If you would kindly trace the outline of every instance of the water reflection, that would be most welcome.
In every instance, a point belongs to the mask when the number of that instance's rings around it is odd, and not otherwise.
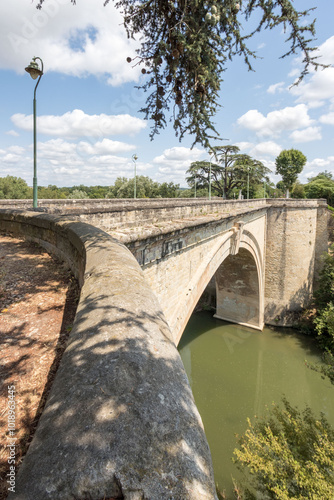
[[[232,499],[232,485],[231,476],[238,478],[238,472],[231,460],[236,442],[235,434],[242,434],[247,426],[246,419],[255,415],[262,416],[266,407],[271,405],[272,401],[279,402],[284,394],[293,405],[303,408],[307,402],[316,413],[323,412],[334,426],[334,389],[330,382],[324,381],[319,374],[306,368],[305,361],[320,361],[320,353],[311,338],[301,335],[290,329],[281,329],[267,328],[262,332],[214,319],[209,311],[193,314],[179,345],[179,349],[194,395],[198,407],[202,417],[213,458],[216,482],[221,490],[225,489],[228,497]]]

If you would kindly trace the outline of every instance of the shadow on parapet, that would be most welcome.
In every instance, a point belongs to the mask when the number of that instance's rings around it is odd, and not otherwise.
[[[69,223],[74,239],[80,237],[86,248],[85,276],[73,329],[35,435],[17,478],[15,494],[8,495],[11,500],[52,500],[121,498],[128,499],[216,499],[210,454],[200,417],[196,408],[182,363],[157,300],[145,280],[137,262],[127,249],[104,233],[85,224]]]

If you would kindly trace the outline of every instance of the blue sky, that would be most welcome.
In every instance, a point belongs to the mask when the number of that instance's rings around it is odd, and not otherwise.
[[[35,10],[36,1],[14,0],[2,3],[0,10],[0,176],[13,175],[22,177],[32,186],[32,102],[35,83],[24,70],[34,56],[42,57],[44,64],[44,74],[37,90],[38,136],[38,185],[54,184],[58,186],[112,184],[118,176],[133,177],[132,154],[138,154],[137,173],[161,182],[171,180],[186,188],[185,173],[191,162],[209,158],[208,152],[198,145],[191,149],[192,137],[186,137],[181,144],[174,135],[172,123],[151,142],[149,138],[150,125],[138,111],[145,103],[145,94],[134,87],[145,78],[125,60],[127,56],[133,56],[138,42],[128,40],[121,25],[122,19],[111,3],[103,8],[103,0],[79,0],[74,7],[69,0],[46,0],[42,11]],[[273,171],[271,177],[276,183],[280,178],[274,175],[276,157],[282,149],[299,148],[309,161],[298,179],[302,182],[324,170],[334,173],[334,67],[312,73],[297,87],[290,88],[301,68],[301,57],[278,58],[289,49],[284,42],[288,35],[278,29],[255,35],[250,44],[260,57],[252,63],[256,72],[250,72],[238,57],[227,68],[221,90],[221,107],[214,121],[224,144],[237,144],[242,151],[261,161]],[[317,17],[317,43],[322,62],[334,65],[334,2],[330,0],[295,0],[294,5],[301,10],[318,6],[312,17]],[[245,32],[250,31],[250,26],[244,23]]]

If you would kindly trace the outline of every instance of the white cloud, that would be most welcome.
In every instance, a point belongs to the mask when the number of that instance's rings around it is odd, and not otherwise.
[[[6,153],[2,159],[3,163],[8,163],[13,164],[17,163],[21,160],[21,156],[17,154],[9,153],[7,155]]]
[[[315,52],[314,55],[317,56],[319,55],[319,59],[318,62],[320,63],[332,65],[334,64],[334,36],[333,36],[329,38],[324,42],[324,43],[319,46],[318,51]]]
[[[2,49],[0,55],[0,68],[13,69],[22,73],[24,68],[30,61],[32,55],[39,55],[44,61],[45,71],[56,71],[64,74],[81,77],[91,74],[98,75],[107,75],[109,84],[116,85],[130,81],[138,81],[140,69],[131,67],[126,61],[126,57],[134,55],[138,42],[128,39],[123,24],[123,19],[119,9],[116,9],[111,1],[105,8],[102,2],[92,2],[88,0],[80,0],[75,7],[67,0],[47,0],[40,11],[36,9],[37,0],[30,2],[23,0],[16,0],[8,3],[0,19],[0,45]]]
[[[284,87],[285,83],[283,82],[278,82],[280,83],[273,84],[268,87],[267,92],[267,93],[274,94],[277,92],[278,93],[280,93],[284,91],[283,85]]]
[[[13,130],[10,130],[5,133],[8,135],[12,135],[10,136],[18,137],[19,135],[19,133]]]
[[[241,152],[247,150],[251,149],[254,145],[253,143],[245,141],[241,142],[236,142],[235,145],[239,148]]]
[[[307,106],[304,104],[300,104],[293,107],[287,107],[283,109],[270,112],[265,116],[257,110],[250,110],[239,118],[237,121],[238,125],[253,131],[260,136],[279,136],[284,131],[289,130],[293,130],[308,126],[313,123],[308,114]]]
[[[204,151],[196,147],[192,149],[184,147],[174,147],[164,151],[162,155],[154,158],[153,163],[161,166],[166,167],[173,169],[181,169],[185,167],[189,167],[191,162],[198,161],[202,155],[203,155]]]
[[[60,161],[68,161],[73,160],[73,156],[76,155],[77,149],[77,144],[65,141],[59,138],[60,139],[53,139],[45,142],[39,141],[37,145],[38,151],[38,157],[40,158],[53,160],[57,162]]]
[[[325,100],[330,99],[334,97],[334,68],[326,68],[328,69],[320,70],[312,75],[308,82],[302,82],[297,86],[291,88],[289,92],[298,97],[297,102],[301,102],[308,103],[310,107],[319,107],[323,104]]]
[[[330,113],[320,116],[319,121],[322,123],[330,125],[334,125],[334,112],[330,112]]]
[[[273,141],[266,141],[260,143],[256,145],[251,149],[250,154],[252,157],[256,158],[264,156],[272,156],[276,157],[281,152],[282,148],[278,144]]]
[[[87,115],[81,110],[74,110],[60,116],[50,115],[39,116],[37,119],[37,125],[39,133],[56,136],[65,136],[71,138],[84,136],[91,137],[100,137],[121,134],[126,134],[133,135],[139,132],[146,127],[147,123],[143,120],[126,114],[122,115],[108,115],[104,114],[96,115]],[[26,115],[18,113],[11,117],[12,122],[19,128],[26,130],[31,130],[33,121],[32,115]]]
[[[19,155],[24,153],[25,149],[26,148],[16,145],[12,146],[11,145],[8,149],[9,152],[12,153]]]
[[[327,169],[330,165],[334,166],[334,157],[328,157],[326,158],[316,158],[311,161],[307,161],[305,168],[307,170],[311,170],[315,169],[318,171]]]
[[[290,139],[291,139],[295,142],[310,142],[316,140],[321,140],[322,138],[321,131],[321,127],[309,127],[303,130],[297,130],[291,133],[290,135]]]
[[[132,151],[137,148],[135,147],[137,146],[118,141],[114,141],[109,139],[103,139],[102,141],[91,144],[87,142],[83,141],[79,142],[78,149],[87,154],[93,155],[112,154],[123,152]]]
[[[291,87],[290,92],[297,97],[297,102],[307,103],[309,107],[318,107],[324,104],[324,101],[334,97],[334,67],[330,67],[322,70],[320,67],[317,71],[313,70],[310,71],[310,77],[305,79],[297,86]],[[334,36],[332,36],[323,43],[313,55],[315,56],[319,56],[318,62],[320,63],[334,65]]]
[[[192,149],[184,147],[173,147],[164,151],[162,155],[158,156],[153,159],[153,163],[158,169],[158,173],[155,177],[156,180],[160,182],[165,181],[173,181],[174,183],[178,183],[182,186],[186,186],[185,178],[185,174],[191,163],[200,160],[205,155],[205,151],[195,147]],[[206,159],[209,160],[208,154]]]
[[[88,143],[88,141],[72,142],[59,138],[46,141],[39,141],[37,145],[37,154],[38,162],[37,167],[38,185],[44,185],[55,184],[59,186],[71,186],[80,184],[91,185],[99,184],[104,185],[111,185],[118,176],[132,177],[134,172],[134,165],[130,154],[125,157],[117,155],[122,151],[127,152],[134,149],[133,145],[105,139],[101,141]],[[24,178],[31,186],[33,170],[32,145],[25,148],[18,146],[12,146],[5,149],[0,149],[2,176],[12,175],[15,167],[15,175]],[[151,168],[153,164],[137,161],[137,173],[144,173]]]
[[[314,177],[320,173],[326,171],[326,170],[334,175],[334,156],[329,156],[326,158],[316,158],[312,160],[307,162],[300,177],[301,177],[301,182],[307,182],[308,178]]]
[[[300,63],[299,62],[298,60],[296,64],[296,59],[295,58],[295,63],[293,68],[288,74],[288,76],[292,78],[292,77],[295,78],[299,77],[300,73],[301,72],[299,68],[295,67],[297,66],[295,65]]]

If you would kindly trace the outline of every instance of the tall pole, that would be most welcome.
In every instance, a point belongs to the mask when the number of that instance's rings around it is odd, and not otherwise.
[[[195,183],[194,188],[195,186],[194,198],[196,198],[196,180],[197,182],[196,171],[195,174]]]
[[[34,92],[33,107],[33,155],[34,159],[33,168],[33,208],[37,208],[38,203],[37,202],[38,196],[37,175],[37,148],[36,115],[36,97]]]
[[[37,198],[38,198],[37,173],[37,135],[36,102],[36,91],[43,73],[44,68],[42,59],[39,57],[34,57],[32,61],[29,66],[25,69],[31,76],[34,79],[38,78],[34,91],[33,106],[33,169],[33,208],[37,208],[38,204]],[[39,69],[38,63],[36,63],[37,58],[41,63],[41,69]]]
[[[136,199],[136,161],[138,158],[136,154],[135,154],[133,155],[132,156],[132,160],[134,163],[134,199]]]
[[[248,172],[247,179],[247,200],[249,200],[249,165],[247,168]]]

